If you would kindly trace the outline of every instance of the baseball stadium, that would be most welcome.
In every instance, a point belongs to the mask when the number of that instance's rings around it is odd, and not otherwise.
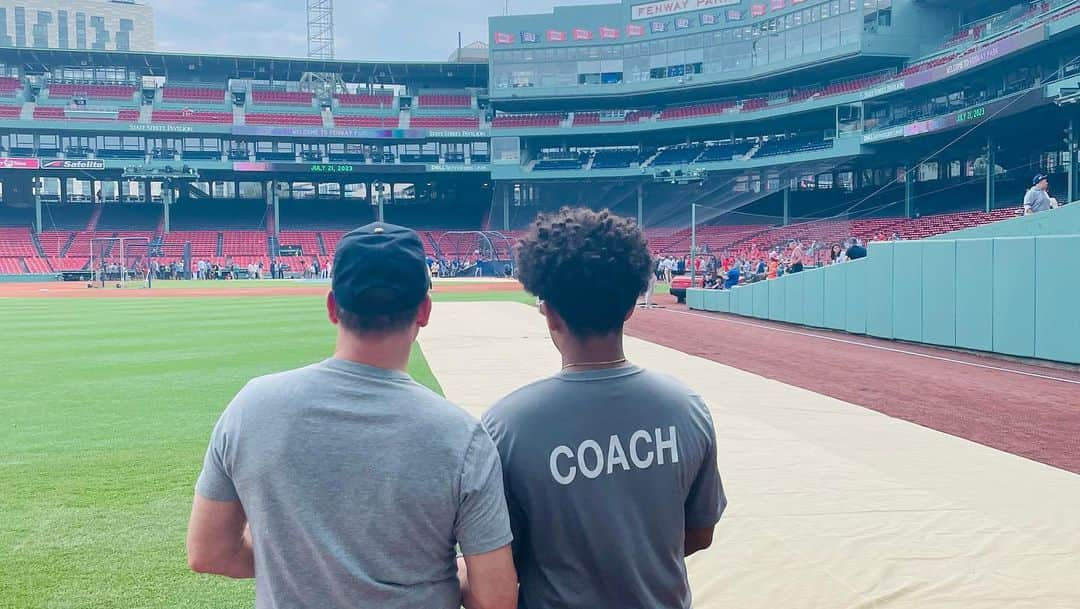
[[[308,57],[271,57],[153,51],[135,43],[139,18],[69,16],[68,2],[0,1],[0,89],[0,336],[4,336],[0,420],[0,609],[243,608],[256,603],[256,581],[193,573],[184,550],[192,497],[215,422],[248,380],[317,363],[335,352],[326,303],[349,232],[366,225],[407,227],[419,236],[430,275],[431,319],[412,344],[407,373],[476,418],[516,389],[557,373],[561,367],[537,293],[525,289],[517,254],[539,218],[569,206],[630,219],[647,241],[654,277],[624,326],[626,359],[687,384],[708,406],[727,506],[710,547],[685,559],[693,606],[702,609],[1077,609],[1080,604],[1080,287],[1080,0],[631,0],[555,7],[546,13],[490,16],[487,40],[458,46],[445,62],[335,58],[332,1],[308,0]],[[587,276],[564,264],[560,303],[605,298]],[[596,508],[617,514],[630,498]]]

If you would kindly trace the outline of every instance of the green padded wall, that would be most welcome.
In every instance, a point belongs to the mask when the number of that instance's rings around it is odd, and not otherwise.
[[[826,299],[824,288],[824,274],[822,269],[812,269],[804,272],[802,278],[804,298],[803,323],[810,326],[819,327],[824,327],[824,310]],[[835,300],[835,296],[828,300]]]
[[[783,321],[785,318],[786,294],[787,282],[782,279],[770,280],[769,297],[769,320]]]
[[[989,239],[955,241],[956,312],[955,345],[961,348],[989,351],[993,350],[993,263],[994,241]]]
[[[1029,357],[1034,356],[1035,324],[1035,238],[1031,237],[998,238],[994,241],[993,272],[993,351],[1001,353]]]
[[[1036,237],[1035,254],[1035,357],[1074,363],[1080,363],[1080,295],[1080,283],[1075,268],[1076,253],[1080,250],[1080,235],[1058,237]]]
[[[892,307],[893,317],[892,326],[894,339],[916,342],[923,341],[923,283],[922,279],[923,267],[923,241],[905,241],[893,243],[893,298]]]
[[[738,287],[733,290],[733,293],[739,293],[739,306],[737,312],[741,315],[749,317],[753,316],[753,305],[754,305],[752,289],[747,286]]]
[[[823,325],[827,328],[838,330],[845,330],[846,311],[848,300],[846,284],[850,265],[831,265],[821,271],[823,278],[825,299]]]
[[[847,271],[846,284],[846,296],[845,329],[852,333],[865,334],[867,325],[867,279],[868,259],[861,259],[844,264],[843,268]]]
[[[865,297],[867,305],[866,322],[866,334],[888,339],[893,339],[893,242],[871,244],[867,261],[866,280],[867,292]]]
[[[783,280],[786,284],[786,288],[784,318],[788,323],[803,324],[804,295],[803,282],[805,272],[791,275],[786,275]]]
[[[923,261],[921,282],[922,302],[922,340],[928,343],[952,347],[956,345],[956,320],[957,312],[956,289],[956,241],[925,241],[922,246]]]
[[[698,310],[708,310],[705,305],[704,290],[694,289],[688,289],[686,293],[686,301],[688,308]]]
[[[760,281],[752,285],[753,303],[753,316],[762,319],[769,319],[769,295],[770,285],[774,282],[766,281]]]

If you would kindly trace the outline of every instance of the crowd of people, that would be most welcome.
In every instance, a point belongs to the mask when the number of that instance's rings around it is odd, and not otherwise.
[[[688,274],[692,269],[695,275],[702,278],[701,285],[707,289],[730,289],[742,283],[750,283],[777,278],[787,274],[793,274],[818,265],[819,260],[824,264],[836,264],[865,257],[867,253],[865,244],[858,238],[852,237],[841,243],[836,243],[829,247],[827,262],[821,253],[825,245],[813,240],[808,247],[799,240],[792,240],[784,247],[778,246],[764,253],[754,248],[745,256],[726,256],[700,255],[692,258],[688,255],[682,257],[658,255],[654,272],[657,280],[670,283],[674,276]],[[885,235],[879,235],[876,239],[884,241]],[[891,240],[899,240],[899,236],[894,234]]]

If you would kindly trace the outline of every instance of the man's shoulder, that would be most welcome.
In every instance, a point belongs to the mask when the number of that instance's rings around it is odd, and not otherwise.
[[[559,383],[553,376],[535,381],[512,392],[499,400],[483,415],[484,424],[507,420],[540,404],[549,397],[551,390]]]

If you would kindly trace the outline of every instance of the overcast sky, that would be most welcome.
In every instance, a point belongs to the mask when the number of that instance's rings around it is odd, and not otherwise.
[[[503,14],[504,0],[338,0],[335,4],[336,57],[340,59],[373,60],[445,60],[456,47],[459,30],[465,44],[478,40],[487,41],[487,16]],[[155,29],[158,50],[227,54],[301,57],[306,55],[306,0],[147,0],[154,8],[156,20]],[[604,0],[511,0],[511,13],[518,14],[550,12],[554,5],[602,4]]]

